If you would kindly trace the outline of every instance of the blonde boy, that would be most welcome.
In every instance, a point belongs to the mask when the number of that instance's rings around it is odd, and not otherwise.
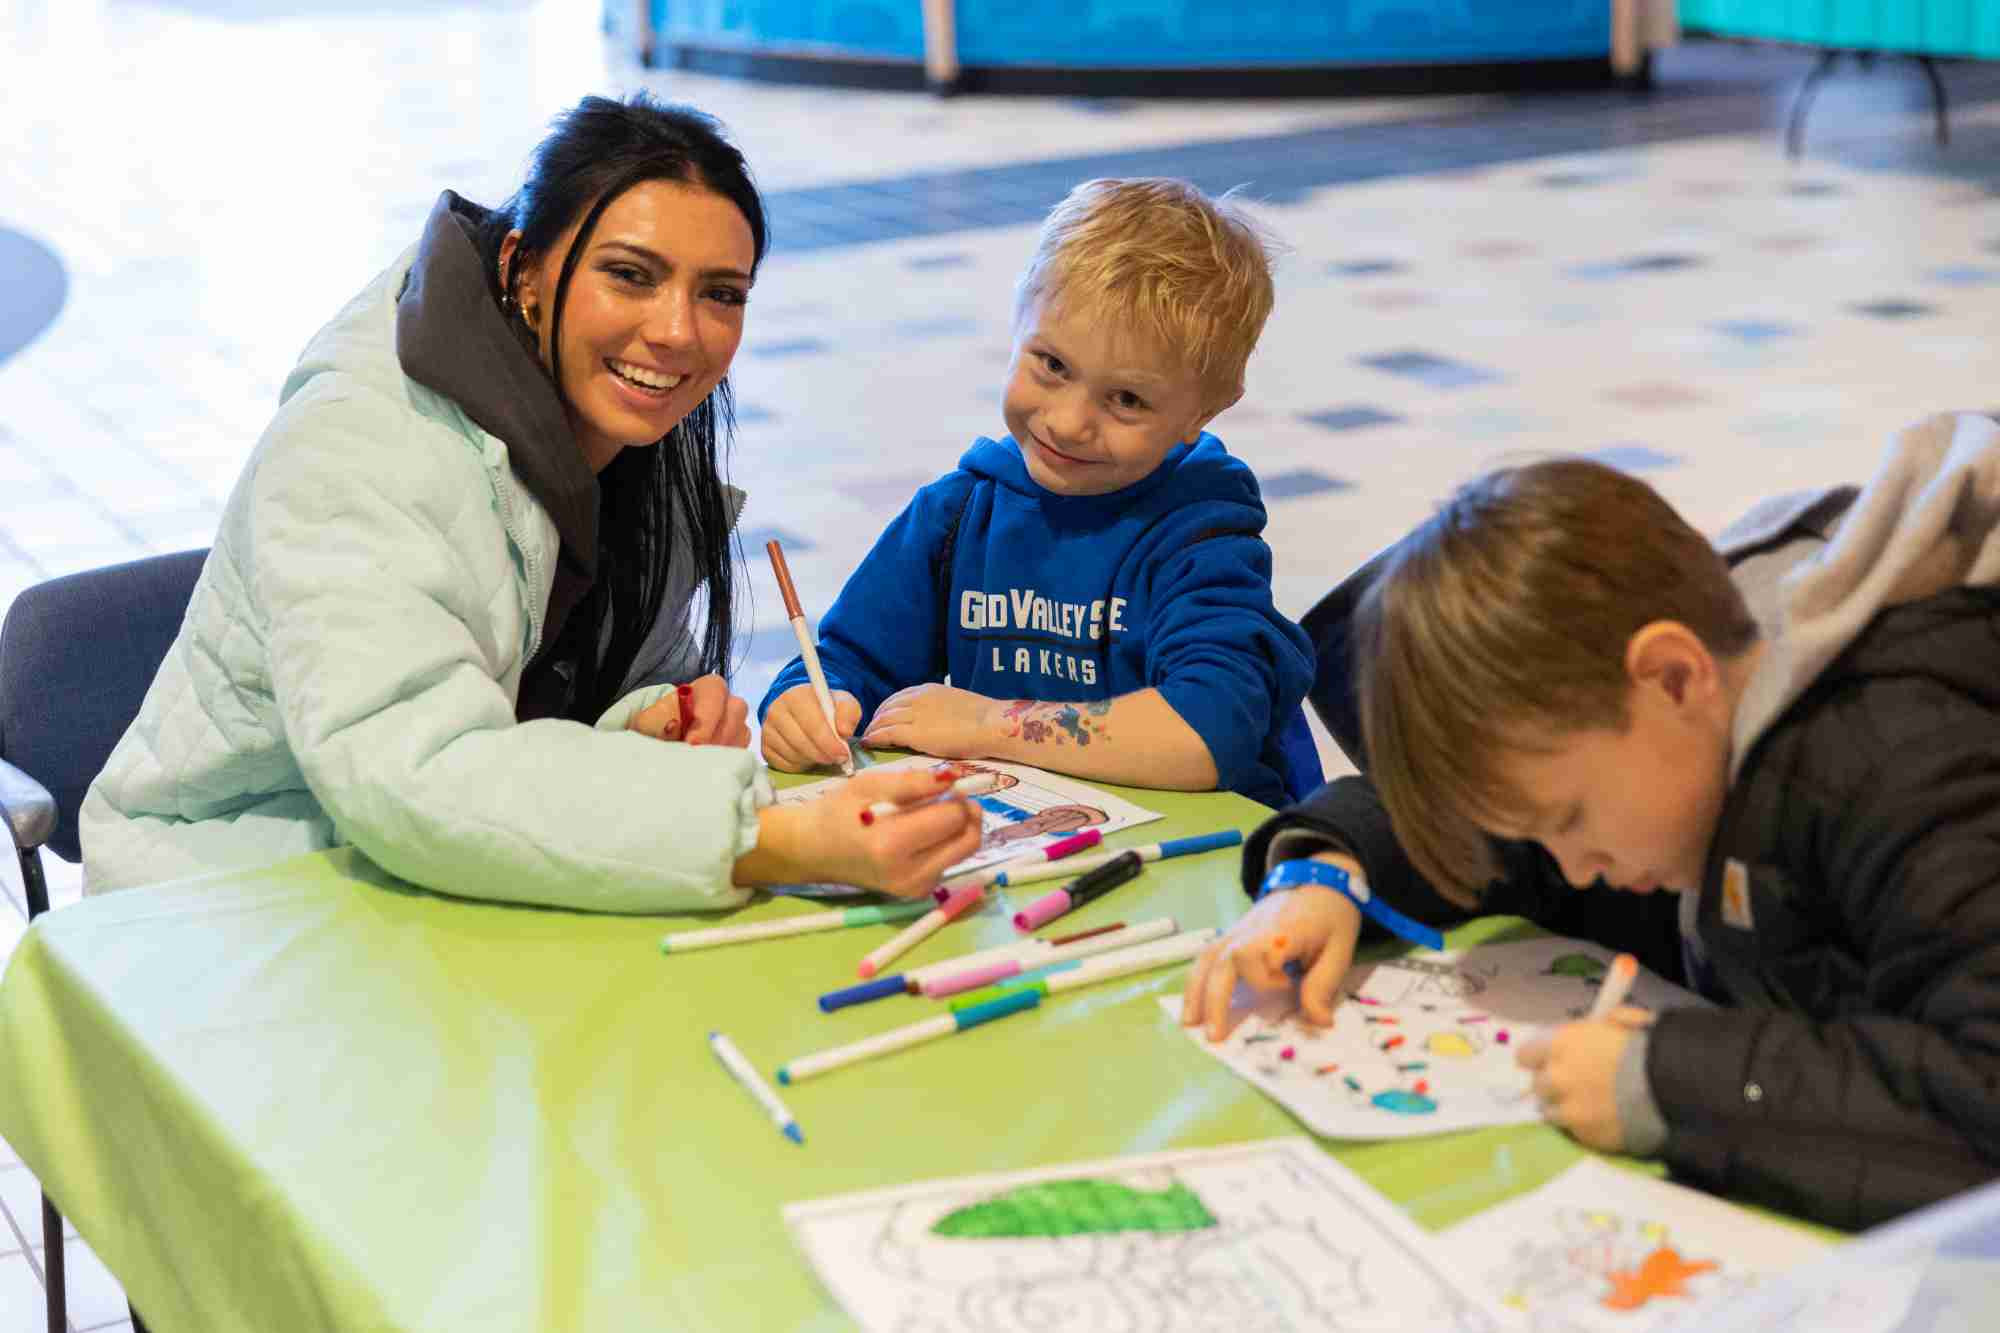
[[[2000,430],[1983,417],[1937,417],[1901,434],[1868,490],[1841,489],[1754,514],[1715,550],[1643,483],[1588,461],[1559,461],[1495,473],[1470,483],[1368,570],[1354,630],[1364,769],[1272,821],[1246,847],[1245,883],[1311,881],[1262,900],[1196,967],[1182,1017],[1222,1034],[1234,981],[1277,988],[1288,960],[1307,965],[1302,997],[1307,1014],[1324,1023],[1359,934],[1359,917],[1337,875],[1436,925],[1479,911],[1524,915],[1554,931],[1624,949],[1726,1006],[1569,1024],[1521,1053],[1547,1117],[1592,1147],[1658,1156],[1702,1186],[1841,1226],[1866,1226],[2000,1175],[2000,551]]]
[[[1008,436],[976,441],[952,473],[924,488],[888,527],[821,622],[818,650],[837,708],[830,731],[796,660],[778,677],[761,708],[765,759],[788,771],[837,760],[865,716],[864,742],[949,757],[1010,759],[1105,781],[1187,790],[1228,789],[1277,804],[1318,770],[1296,721],[1313,663],[1303,632],[1273,608],[1264,512],[1254,475],[1203,427],[1242,395],[1244,368],[1273,302],[1268,256],[1251,223],[1235,207],[1176,180],[1095,180],[1077,187],[1050,215],[1016,291],[1013,351],[1002,405]]]

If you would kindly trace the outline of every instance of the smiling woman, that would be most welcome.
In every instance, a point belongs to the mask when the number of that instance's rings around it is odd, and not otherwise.
[[[977,845],[980,821],[967,801],[940,802],[870,828],[857,815],[872,802],[935,796],[925,776],[863,776],[837,798],[781,810],[747,745],[746,706],[727,686],[733,608],[730,533],[745,497],[724,482],[719,459],[732,422],[728,376],[767,239],[763,205],[741,156],[707,116],[640,96],[625,103],[590,97],[558,120],[517,193],[490,211],[445,190],[417,242],[318,333],[285,384],[280,410],[235,489],[181,631],[135,721],[85,799],[81,819],[88,892],[255,864],[348,843],[402,878],[447,893],[623,912],[733,905],[751,884],[822,879],[917,895]]]

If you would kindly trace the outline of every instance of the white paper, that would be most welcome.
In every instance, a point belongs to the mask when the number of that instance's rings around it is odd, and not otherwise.
[[[1973,1333],[1991,1328],[2000,1302],[2000,1181],[1944,1201],[1865,1232],[1697,1316],[1676,1318],[1660,1333],[1766,1333],[1767,1329],[1810,1330],[1814,1333]]]
[[[1454,1258],[1453,1268],[1497,1314],[1506,1329],[1526,1333],[1648,1333],[1732,1299],[1759,1282],[1822,1253],[1827,1242],[1709,1195],[1618,1168],[1594,1158],[1579,1162],[1534,1191],[1491,1207],[1437,1237]]]
[[[1256,999],[1240,987],[1239,999],[1250,1011],[1225,1041],[1211,1046],[1201,1028],[1184,1029],[1187,1037],[1285,1107],[1318,1134],[1339,1138],[1393,1139],[1538,1120],[1530,1076],[1514,1062],[1521,1043],[1588,1012],[1613,953],[1594,944],[1547,936],[1444,953],[1424,950],[1354,968],[1345,982],[1331,1029],[1313,1028],[1297,1015],[1295,994]],[[1626,1003],[1655,1010],[1706,1001],[1641,967]],[[1161,1009],[1178,1025],[1181,996],[1160,996]]]
[[[925,756],[909,756],[871,766],[869,773],[948,768],[960,777],[990,772],[1009,784],[1002,789],[973,799],[982,808],[984,837],[979,851],[948,869],[948,874],[959,874],[1026,854],[1093,827],[1106,835],[1162,818],[1159,813],[1142,808],[1080,780],[1045,772],[1030,766],[991,760],[941,760]],[[801,804],[815,800],[850,780],[842,776],[780,790],[777,797],[780,804]]]
[[[1000,1175],[943,1180],[786,1206],[784,1220],[822,1280],[864,1330],[893,1333],[1173,1333],[1178,1330],[1248,1333],[1275,1331],[1494,1333],[1498,1326],[1454,1282],[1434,1240],[1346,1168],[1302,1138],[1286,1138],[1215,1149],[1161,1153]],[[1050,1182],[1077,1182],[1069,1191],[1049,1191]]]

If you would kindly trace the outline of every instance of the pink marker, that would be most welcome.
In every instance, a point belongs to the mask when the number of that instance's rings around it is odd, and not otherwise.
[[[1091,932],[1086,937],[1024,957],[1003,958],[923,982],[920,989],[929,998],[941,998],[1005,980],[1029,972],[1037,972],[1098,954],[1129,948],[1174,934],[1179,929],[1173,917],[1165,917],[1104,932]]]
[[[1101,829],[1091,828],[1052,843],[1045,847],[965,875],[948,878],[933,891],[933,896],[940,902],[954,890],[969,884],[988,886],[1005,881],[1009,873],[1061,859],[1099,844],[1102,839]]]
[[[1138,849],[1121,852],[1108,862],[1080,876],[1069,885],[1043,896],[1013,918],[1018,931],[1025,933],[1038,929],[1049,920],[1092,901],[1141,873],[1146,860]]]
[[[888,962],[910,949],[946,924],[982,901],[985,891],[984,887],[974,885],[955,891],[946,901],[921,917],[890,940],[864,957],[858,968],[859,978],[869,980]]]

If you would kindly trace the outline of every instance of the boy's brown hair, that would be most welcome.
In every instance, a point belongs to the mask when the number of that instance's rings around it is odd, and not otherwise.
[[[1016,285],[1015,327],[1045,298],[1064,308],[1092,311],[1098,319],[1132,331],[1177,360],[1202,383],[1206,407],[1225,407],[1241,393],[1245,368],[1274,303],[1269,247],[1259,226],[1230,198],[1212,199],[1186,181],[1166,178],[1095,179],[1076,186],[1045,218],[1034,252]]]
[[[1718,657],[1732,658],[1752,645],[1758,629],[1720,554],[1647,484],[1599,463],[1564,458],[1490,472],[1466,484],[1392,551],[1357,611],[1353,640],[1367,766],[1402,845],[1418,870],[1444,895],[1470,907],[1498,869],[1484,828],[1532,826],[1539,815],[1499,775],[1507,754],[1547,753],[1576,731],[1625,728],[1631,687],[1624,654],[1633,634],[1652,621],[1678,621]]]

